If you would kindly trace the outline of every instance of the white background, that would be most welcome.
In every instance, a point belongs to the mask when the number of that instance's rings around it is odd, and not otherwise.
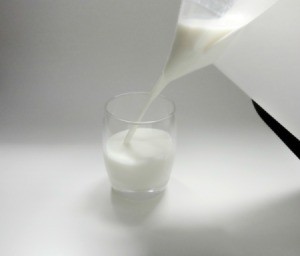
[[[168,87],[164,94],[175,101],[177,108],[178,130],[178,150],[172,177],[167,192],[161,197],[147,201],[128,201],[111,192],[101,156],[101,133],[104,102],[113,95],[129,91],[142,91],[149,90],[159,75],[169,51],[176,23],[179,1],[146,1],[141,0],[121,1],[87,1],[13,0],[0,2],[1,57],[0,62],[1,81],[0,92],[0,255],[17,255],[231,255],[299,255],[300,224],[299,219],[300,177],[298,160],[259,118],[252,107],[250,98],[215,68],[209,67],[178,80]]]

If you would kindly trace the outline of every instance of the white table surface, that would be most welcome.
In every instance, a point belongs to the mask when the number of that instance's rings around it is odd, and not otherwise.
[[[137,255],[171,255],[256,256],[261,255],[280,256],[284,255],[296,256],[300,255],[300,166],[299,161],[259,118],[252,106],[250,99],[214,68],[209,68],[178,81],[165,92],[175,101],[177,106],[178,128],[178,148],[172,176],[166,192],[161,196],[147,201],[129,201],[112,192],[106,174],[101,153],[101,126],[77,130],[69,126],[46,130],[39,127],[23,129],[11,126],[1,130],[0,161],[0,255],[11,256],[50,256]],[[204,86],[198,86],[201,79],[206,81]],[[186,85],[187,91],[183,91],[182,83]]]

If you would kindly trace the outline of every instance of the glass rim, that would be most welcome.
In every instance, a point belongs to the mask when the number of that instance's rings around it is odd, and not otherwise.
[[[133,121],[118,117],[118,116],[110,112],[108,109],[109,104],[115,100],[121,97],[129,95],[150,95],[150,92],[138,91],[134,91],[132,92],[122,93],[114,96],[107,100],[105,104],[105,113],[110,116],[118,120],[128,124],[138,125],[149,124],[157,123],[170,118],[175,115],[176,107],[174,102],[168,98],[167,98],[163,95],[158,95],[156,99],[154,101],[157,99],[162,99],[167,102],[169,103],[172,108],[170,112],[171,113],[169,113],[163,117],[158,119],[146,121]]]

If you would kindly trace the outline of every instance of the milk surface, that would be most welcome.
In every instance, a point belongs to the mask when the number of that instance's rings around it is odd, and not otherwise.
[[[163,189],[168,182],[172,166],[174,154],[174,144],[170,135],[166,132],[162,130],[149,128],[142,128],[138,127],[135,132],[134,136],[128,145],[124,144],[124,139],[129,130],[125,130],[117,133],[111,136],[107,141],[104,150],[104,157],[107,170],[113,187],[118,190],[125,191],[137,191],[158,190]]]

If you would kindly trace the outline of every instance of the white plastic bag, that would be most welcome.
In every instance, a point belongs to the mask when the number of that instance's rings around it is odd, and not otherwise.
[[[217,20],[221,22],[228,19],[232,20],[237,19],[241,26],[243,26],[247,24],[256,18],[270,8],[274,4],[279,0],[182,0],[180,13],[179,17],[179,21],[183,19],[212,19]]]
[[[231,39],[234,33],[252,21],[272,6],[278,0],[183,0],[181,6],[175,38],[173,44],[171,53],[164,69],[164,78],[169,82],[174,80],[193,71],[204,67],[213,64],[227,46]]]

